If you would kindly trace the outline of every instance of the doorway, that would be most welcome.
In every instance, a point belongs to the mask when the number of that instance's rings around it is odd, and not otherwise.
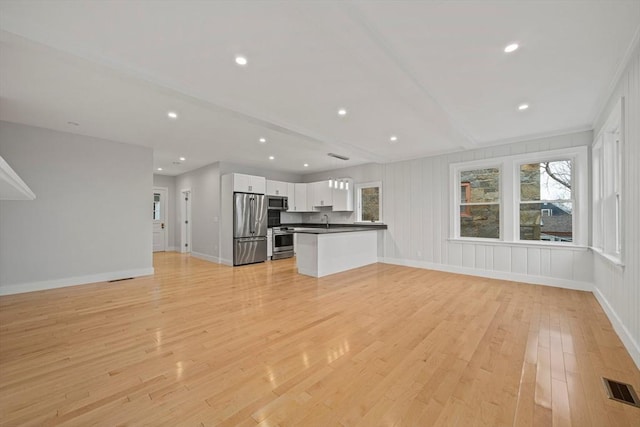
[[[168,188],[153,187],[153,252],[167,251],[168,243],[168,218],[167,205]]]
[[[181,209],[181,241],[180,252],[185,253],[191,253],[191,232],[192,228],[191,221],[191,211],[192,195],[190,189],[181,190],[181,197],[180,201]]]

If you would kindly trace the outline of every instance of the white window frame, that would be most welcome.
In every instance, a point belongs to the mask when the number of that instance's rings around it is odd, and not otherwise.
[[[572,247],[588,247],[588,239],[589,212],[588,203],[588,148],[583,146],[515,155],[498,158],[450,164],[450,181],[453,185],[450,191],[450,240],[485,243],[490,242],[517,244],[531,246]],[[572,169],[573,231],[572,242],[556,242],[525,240],[520,240],[520,165],[547,161],[568,159],[573,162]],[[460,171],[498,167],[500,171],[500,239],[461,237],[459,221],[460,189]]]
[[[593,221],[592,226],[593,236],[591,249],[620,266],[624,265],[623,249],[624,235],[622,228],[623,220],[623,213],[622,206],[624,194],[623,181],[624,155],[623,108],[623,101],[622,97],[614,107],[610,115],[595,139],[592,152],[593,188]],[[614,204],[613,207],[605,205],[612,200]]]
[[[381,181],[373,181],[375,182],[359,183],[354,186],[355,193],[356,207],[356,222],[359,223],[369,224],[374,223],[383,223],[383,190]],[[379,187],[379,221],[362,221],[362,195],[361,190],[367,188],[374,188]]]
[[[452,204],[452,211],[456,214],[451,216],[450,231],[450,235],[455,239],[488,242],[502,241],[504,237],[504,210],[503,199],[504,195],[503,178],[503,167],[502,162],[492,159],[452,164],[450,167],[451,180],[455,185],[456,191],[453,191]],[[500,195],[497,202],[485,203],[477,203],[482,205],[489,204],[497,204],[499,207],[499,238],[465,237],[460,236],[460,218],[461,192],[460,190],[462,183],[460,179],[461,172],[465,171],[485,169],[496,168],[499,170],[499,191]]]

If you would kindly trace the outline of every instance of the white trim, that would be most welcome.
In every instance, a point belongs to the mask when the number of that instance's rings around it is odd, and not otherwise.
[[[28,186],[0,155],[0,180],[4,181],[19,193],[18,197],[10,196],[12,197],[0,195],[0,200],[33,200],[37,197]]]
[[[108,272],[83,276],[78,276],[42,281],[5,285],[0,286],[0,295],[8,295],[66,287],[101,282],[106,282],[112,280],[117,280],[127,278],[154,275],[154,267]]]
[[[383,216],[383,188],[382,181],[371,181],[369,182],[353,184],[355,196],[355,215],[356,223],[373,224],[382,224],[384,219]],[[375,188],[379,188],[379,216],[379,221],[362,221],[361,217],[362,213],[361,200],[361,190],[365,188]]]
[[[174,246],[169,246],[171,247],[167,247],[166,250],[168,252],[179,252],[179,248]]]
[[[620,259],[613,256],[604,252],[602,249],[594,247],[590,247],[589,249],[596,254],[600,256],[615,266],[624,269],[625,265]]]
[[[460,274],[470,275],[531,284],[549,286],[582,291],[593,291],[593,283],[566,279],[562,279],[545,276],[536,276],[500,271],[470,268],[422,261],[384,257],[379,257],[378,262],[419,268],[428,269]]]
[[[518,247],[536,248],[559,249],[563,249],[577,251],[585,251],[591,248],[586,246],[576,245],[564,242],[559,242],[551,243],[547,241],[528,241],[524,240],[512,241],[507,241],[494,239],[472,238],[447,238],[446,240],[453,243],[464,244],[489,245],[495,246]]]
[[[595,285],[594,287],[593,294],[605,312],[605,313],[611,322],[615,331],[637,366],[640,370],[640,345],[634,340],[633,336],[626,327],[606,298]]]
[[[180,190],[180,198],[179,202],[180,206],[180,246],[178,251],[182,253],[192,253],[192,205],[193,193],[190,187],[184,189]],[[183,200],[185,193],[189,193],[189,211],[187,216],[184,200]],[[189,227],[186,227],[185,220],[189,222]],[[188,249],[185,248],[185,243],[189,243]]]
[[[573,242],[566,245],[587,246],[589,233],[589,183],[588,146],[577,146],[567,148],[504,156],[488,159],[451,163],[449,167],[450,178],[449,239],[467,239],[460,236],[460,223],[458,219],[460,202],[460,172],[477,169],[496,168],[500,169],[499,186],[499,203],[489,201],[485,204],[500,204],[500,237],[496,239],[485,239],[501,244],[511,244],[522,241],[519,239],[520,179],[519,165],[523,164],[562,158],[571,159],[574,163],[572,174],[573,187],[571,191],[573,207]]]
[[[192,257],[206,261],[216,263],[218,264],[233,265],[232,261],[228,261],[226,262],[218,257],[213,256],[201,253],[191,251],[191,255]]]
[[[163,202],[164,216],[164,221],[165,225],[164,232],[164,252],[169,250],[168,238],[170,229],[169,200],[169,191],[168,187],[164,187],[154,186],[152,192],[161,191],[165,192],[162,198]]]

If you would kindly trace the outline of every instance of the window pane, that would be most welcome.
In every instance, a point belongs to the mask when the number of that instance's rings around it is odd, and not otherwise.
[[[461,199],[461,203],[471,203],[494,202],[499,201],[499,168],[482,169],[465,171],[460,172],[461,196],[463,192],[465,197]],[[468,190],[463,188],[468,185]]]
[[[460,220],[460,237],[466,237],[491,238],[499,238],[499,219],[500,207],[496,204],[490,205],[476,205],[466,206],[468,215],[461,215]]]
[[[553,161],[536,163],[521,165],[520,170],[520,188],[522,201],[553,200],[567,200],[571,199],[572,169],[572,164],[571,160],[559,160]]]
[[[380,187],[370,187],[368,188],[362,188],[361,191],[362,215],[361,221],[380,221],[379,197],[380,191]]]
[[[548,241],[555,241],[572,242],[572,207],[570,202],[564,202],[562,203],[524,203],[520,205],[520,239],[525,240]]]

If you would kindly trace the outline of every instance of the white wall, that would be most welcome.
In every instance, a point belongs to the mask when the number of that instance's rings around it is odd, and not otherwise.
[[[620,268],[599,255],[594,255],[594,293],[606,311],[616,331],[623,341],[638,367],[640,367],[640,223],[637,218],[640,211],[640,116],[640,49],[636,48],[628,66],[622,75],[609,100],[608,104],[596,122],[595,135],[599,133],[617,101],[624,96],[623,134],[624,150],[622,210],[623,258],[625,266]]]
[[[175,184],[174,201],[180,200],[182,190],[191,189],[191,215],[192,237],[191,247],[192,255],[211,261],[217,262],[218,257],[220,202],[220,166],[218,162],[175,177]],[[176,241],[180,242],[180,233],[181,211],[176,209],[177,214],[172,228],[176,229]]]
[[[6,294],[143,275],[153,273],[150,205],[152,182],[152,153],[150,149],[94,138],[4,122],[0,122],[0,154],[35,192],[37,198],[32,201],[0,201],[0,294]]]
[[[384,222],[388,224],[384,253],[386,262],[430,268],[526,282],[559,286],[578,289],[591,290],[592,275],[591,254],[587,249],[526,247],[509,243],[485,244],[453,242],[449,240],[450,198],[449,167],[451,163],[484,159],[563,148],[589,145],[592,141],[592,132],[588,131],[463,152],[394,163],[384,165],[383,184],[383,210]]]
[[[180,200],[179,194],[176,193],[175,178],[174,176],[168,176],[153,174],[153,186],[156,187],[167,188],[168,190],[167,210],[168,218],[167,226],[168,240],[168,246],[167,251],[175,251],[179,249],[180,241],[180,230],[177,216],[176,215],[177,204]]]

